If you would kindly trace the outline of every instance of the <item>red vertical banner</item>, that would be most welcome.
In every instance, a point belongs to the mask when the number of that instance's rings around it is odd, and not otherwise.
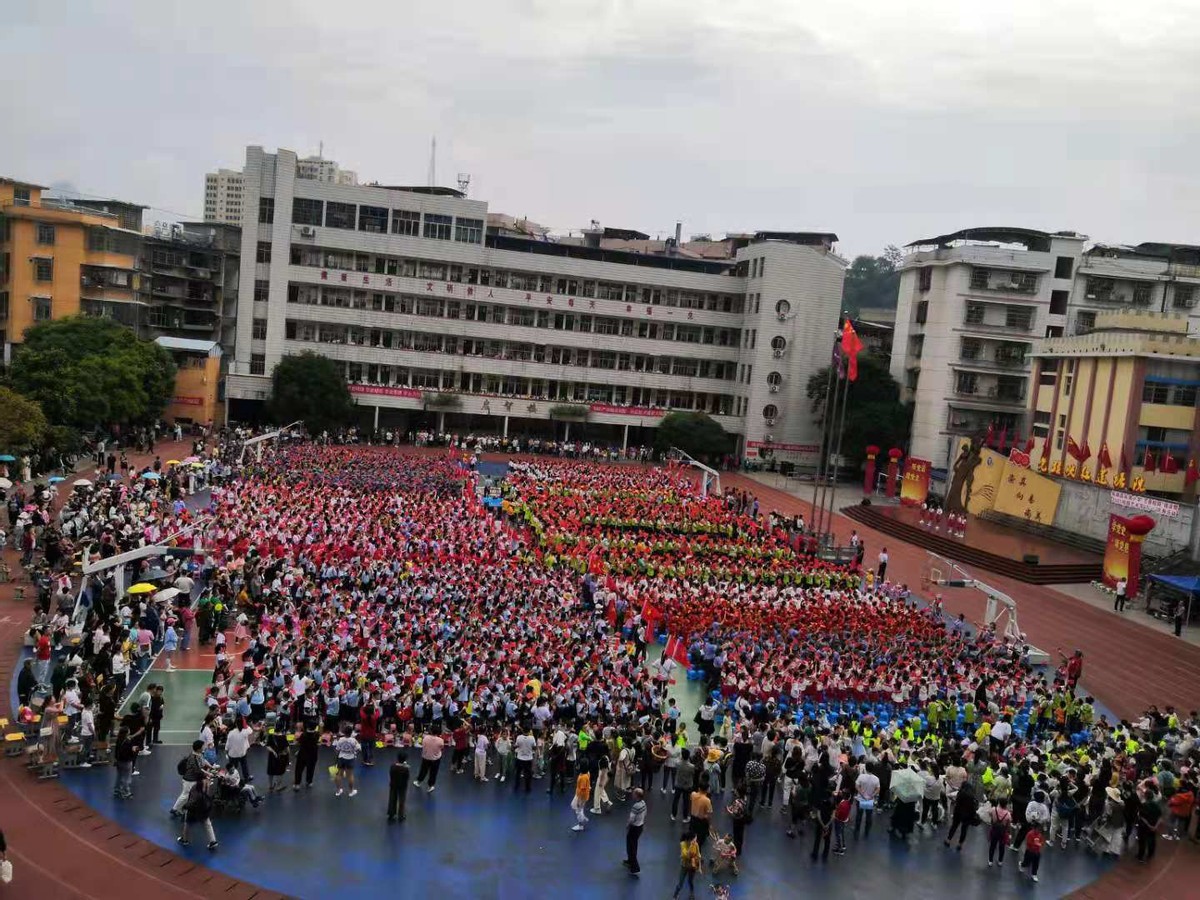
[[[894,498],[896,491],[896,483],[898,478],[899,468],[899,461],[903,455],[901,450],[897,448],[891,448],[888,452],[889,461],[887,469],[886,487],[885,494],[887,498]]]
[[[910,456],[905,463],[901,495],[901,504],[907,506],[923,506],[928,496],[932,466],[931,461]]]
[[[879,447],[875,445],[869,445],[865,448],[866,452],[866,462],[864,478],[863,490],[864,496],[873,493],[876,471],[876,458],[880,451]]]
[[[1103,581],[1113,587],[1121,578],[1125,578],[1127,596],[1134,596],[1138,589],[1143,545],[1146,537],[1157,523],[1150,516],[1140,515],[1127,518],[1112,514],[1110,519],[1103,565]]]

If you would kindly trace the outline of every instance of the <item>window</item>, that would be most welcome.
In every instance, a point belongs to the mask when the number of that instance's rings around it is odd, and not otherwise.
[[[1054,338],[1062,336],[1064,330],[1062,326],[1047,326],[1045,330],[1045,338]]]
[[[773,371],[768,374],[767,379],[768,386],[773,389],[778,389],[782,386],[783,377],[781,373]]]
[[[393,234],[417,237],[420,233],[420,222],[421,216],[419,212],[404,210],[392,210],[391,230]]]
[[[257,263],[269,264],[271,261],[272,247],[271,243],[259,241],[257,245],[256,259]]]
[[[250,362],[250,375],[265,375],[265,354],[252,354]]]
[[[987,270],[983,269],[971,269],[970,288],[973,290],[986,290],[989,286],[989,275]]]
[[[1175,284],[1173,292],[1173,307],[1178,308],[1192,308],[1195,304],[1195,286],[1189,285]]]
[[[327,227],[351,230],[355,230],[356,214],[356,204],[339,203],[331,201],[326,206],[325,226]]]
[[[383,234],[387,233],[389,212],[387,208],[363,205],[358,208],[358,230],[373,233]]]
[[[293,201],[293,211],[292,220],[294,224],[317,226],[322,225],[324,220],[324,202],[320,200],[296,197]]]
[[[1197,387],[1193,385],[1176,385],[1172,395],[1172,404],[1185,407],[1193,407],[1196,405],[1197,393]]]
[[[918,269],[918,291],[925,292],[931,290],[932,282],[932,267],[927,266]]]
[[[1065,314],[1067,310],[1069,291],[1065,290],[1053,290],[1051,293],[1050,314]]]
[[[0,291],[0,320],[8,319],[9,311],[9,292],[5,291]]]
[[[1139,306],[1148,306],[1151,301],[1152,286],[1147,284],[1138,284],[1134,286],[1132,296],[1132,304]]]
[[[760,258],[759,260],[758,275],[760,278],[764,276],[765,270],[765,258]]]
[[[965,318],[965,323],[969,325],[978,325],[983,323],[984,319],[985,307],[980,304],[972,304],[967,307]]]
[[[1076,314],[1074,333],[1077,335],[1089,333],[1094,329],[1096,314],[1093,312],[1086,312],[1082,311]]]
[[[922,300],[917,305],[915,315],[915,320],[916,324],[922,325],[926,323],[927,320],[929,300]]]
[[[978,391],[978,377],[976,373],[970,372],[959,372],[956,376],[955,392],[959,394],[970,395],[975,395]]]
[[[36,232],[36,240],[39,245],[48,245],[53,246],[55,242],[55,226],[48,224],[37,223]]]
[[[35,322],[46,321],[52,319],[52,302],[50,298],[44,297],[35,297],[33,300],[33,318]]]
[[[766,404],[763,409],[763,418],[769,420],[774,420],[778,415],[778,407],[774,404]]]
[[[14,186],[14,206],[29,206],[31,203],[31,195],[28,187]]]
[[[1032,311],[1022,307],[1011,307],[1006,307],[1006,319],[1005,323],[1007,327],[1014,328],[1027,331],[1031,328],[1033,319]]]
[[[260,198],[259,205],[259,215],[258,220],[260,224],[273,224],[274,216],[274,198],[268,197]]]
[[[771,341],[771,347],[775,355],[781,355],[786,350],[787,342],[785,338],[781,336],[774,336]]]
[[[1032,432],[1035,437],[1044,438],[1048,435],[1051,416],[1050,412],[1046,411],[1035,411],[1032,426]]]
[[[970,338],[964,337],[961,341],[961,358],[964,360],[978,360],[982,354],[982,342],[976,338]]]
[[[1072,277],[1073,265],[1073,258],[1060,256],[1056,258],[1054,277],[1057,279],[1068,279]]]
[[[265,340],[267,335],[267,319],[254,318],[252,324],[252,339],[257,340]]]
[[[775,306],[776,313],[779,319],[785,319],[790,315],[791,309],[790,303],[785,299],[780,299]]]
[[[253,298],[255,302],[264,302],[269,300],[269,282],[265,280],[255,280]]]
[[[424,237],[428,239],[451,240],[452,217],[444,215],[426,214],[424,218]]]
[[[53,260],[46,258],[34,258],[34,280],[38,282],[51,282],[53,279]]]
[[[459,242],[482,243],[483,227],[483,219],[460,218],[455,219],[455,241]]]

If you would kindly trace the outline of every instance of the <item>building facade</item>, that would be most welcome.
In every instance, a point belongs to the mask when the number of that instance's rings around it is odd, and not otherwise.
[[[271,371],[283,357],[312,349],[341,363],[366,420],[400,428],[422,425],[522,434],[589,433],[599,440],[642,442],[669,410],[703,410],[740,438],[744,453],[803,457],[818,437],[805,393],[808,376],[827,363],[839,314],[844,262],[832,252],[834,234],[764,233],[692,242],[652,241],[637,232],[595,228],[578,238],[557,240],[506,217],[490,217],[486,204],[450,189],[344,185],[298,178],[295,153],[249,147],[245,170],[246,207],[255,213],[242,227],[243,259],[235,357],[227,381],[228,396],[246,416],[269,395]]]
[[[163,336],[156,339],[156,343],[172,354],[177,370],[173,395],[163,415],[169,422],[194,423],[220,426],[223,422],[224,408],[219,391],[222,374],[222,351],[220,345],[214,341]]]
[[[204,221],[240,226],[243,218],[243,177],[240,171],[225,169],[205,174],[204,208]]]
[[[1033,457],[1052,473],[1105,487],[1132,488],[1176,499],[1185,494],[1189,500],[1195,497],[1195,485],[1186,485],[1186,470],[1200,451],[1200,422],[1197,417],[1197,393],[1200,388],[1200,340],[1189,337],[1189,316],[1184,312],[1161,312],[1138,309],[1099,311],[1086,334],[1045,339],[1035,342],[1031,355],[1033,360],[1032,433],[1036,441]]]
[[[84,205],[44,198],[42,186],[0,178],[0,342],[5,366],[9,363],[14,345],[20,343],[27,328],[36,323],[80,314],[88,303],[109,301],[136,305],[141,287],[138,257],[141,240],[140,225],[142,207],[111,201]]]
[[[1196,248],[1146,243],[1133,248],[1096,245],[1084,251],[1085,236],[1072,232],[1049,233],[1025,229],[976,228],[909,243],[902,263],[891,372],[902,386],[905,399],[913,405],[911,453],[943,468],[958,437],[988,432],[1027,435],[1030,424],[1027,412],[1033,398],[1031,350],[1037,340],[1086,333],[1105,310],[1166,310],[1180,312],[1194,332],[1197,326],[1194,307],[1200,282],[1200,255]]]

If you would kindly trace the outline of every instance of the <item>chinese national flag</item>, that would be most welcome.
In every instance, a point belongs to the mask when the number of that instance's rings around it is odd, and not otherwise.
[[[1128,473],[1131,467],[1124,447],[1122,445],[1120,456],[1120,471]]]
[[[1200,469],[1198,469],[1196,459],[1190,459],[1185,474],[1185,486],[1190,486],[1200,479]]]
[[[999,444],[998,449],[1000,453],[1003,453],[1007,444],[1007,424],[1001,430],[999,438]]]
[[[1091,458],[1092,452],[1087,440],[1086,435],[1083,444],[1078,450],[1079,454],[1077,458],[1081,464]]]
[[[1082,461],[1081,450],[1079,446],[1072,437],[1068,435],[1066,445],[1066,453],[1078,461]]]
[[[1035,437],[1031,434],[1027,439],[1025,443],[1024,451],[1031,454],[1035,446]],[[1045,450],[1042,454],[1045,455]]]
[[[1106,441],[1103,441],[1098,456],[1098,462],[1100,466],[1107,469],[1112,467],[1112,461]]]
[[[1161,460],[1160,471],[1165,474],[1176,474],[1179,470],[1179,465],[1171,453],[1164,453]]]
[[[1148,448],[1147,448],[1144,455],[1143,466],[1145,472],[1152,472],[1156,471],[1156,461],[1153,452]]]
[[[852,382],[857,379],[858,369],[857,357],[863,348],[862,342],[857,335],[849,318],[847,318],[843,328],[841,347],[843,355],[847,362],[847,378]]]

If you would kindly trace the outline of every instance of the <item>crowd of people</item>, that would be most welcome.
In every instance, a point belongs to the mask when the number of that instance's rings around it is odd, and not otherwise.
[[[213,812],[312,788],[322,746],[333,756],[337,796],[356,797],[355,768],[375,765],[380,749],[419,752],[420,770],[411,778],[405,753],[390,754],[388,819],[404,820],[411,790],[436,791],[446,756],[450,775],[566,795],[574,831],[621,806],[627,819],[626,867],[636,875],[641,830],[667,818],[681,826],[679,893],[701,870],[734,872],[747,856],[747,835],[772,807],[790,837],[811,837],[814,863],[851,851],[847,832],[869,838],[874,817],[886,809],[892,838],[911,841],[944,828],[947,845],[962,848],[976,826],[985,829],[989,864],[1003,865],[1006,847],[1019,849],[1023,871],[1035,880],[1048,841],[1119,855],[1136,833],[1139,858],[1152,858],[1164,821],[1170,838],[1194,832],[1198,717],[1152,710],[1139,722],[1110,722],[1081,690],[1082,655],[1067,655],[1056,672],[1030,667],[1024,649],[985,627],[973,631],[918,603],[881,571],[824,562],[806,551],[803,522],[768,514],[746,493],[703,498],[685,471],[545,458],[511,465],[497,506],[483,503],[469,447],[413,455],[389,446],[342,446],[320,441],[290,444],[247,462],[238,477],[212,488],[199,639],[214,642],[215,667],[192,752],[179,762],[180,790],[171,811],[182,820],[181,843],[198,825],[214,850]],[[90,711],[108,684],[120,683],[113,646],[137,666],[142,629],[172,647],[191,637],[192,577],[171,570],[165,575],[180,593],[161,614],[152,600],[121,603],[90,586],[85,638],[50,701]],[[115,551],[159,536],[189,519],[179,476],[128,478],[72,501],[86,536]],[[152,730],[125,716],[116,740],[120,795]],[[685,678],[703,680],[705,700],[685,718],[671,685]],[[131,710],[149,724],[156,714],[152,691]],[[264,759],[269,786],[259,794],[250,759]],[[112,719],[94,723],[93,735],[109,735]],[[228,459],[230,445],[197,455]]]

